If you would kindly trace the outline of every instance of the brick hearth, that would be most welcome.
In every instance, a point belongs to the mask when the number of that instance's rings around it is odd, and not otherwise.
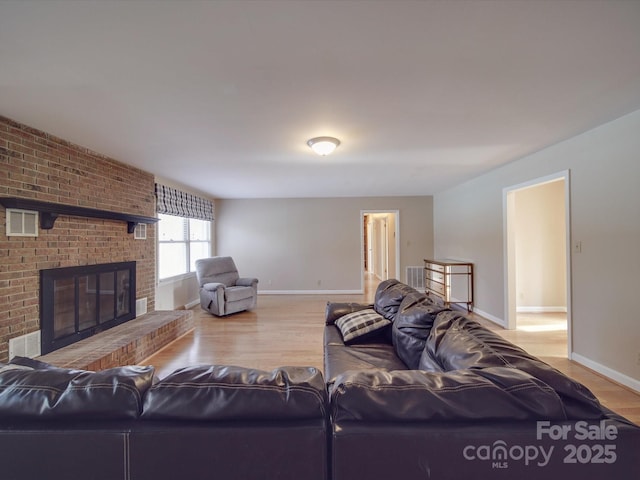
[[[192,312],[187,310],[179,311],[159,311],[148,313],[128,322],[110,329],[78,342],[37,358],[37,359],[59,367],[97,371],[118,366],[138,364],[166,345],[194,328],[194,320]]]

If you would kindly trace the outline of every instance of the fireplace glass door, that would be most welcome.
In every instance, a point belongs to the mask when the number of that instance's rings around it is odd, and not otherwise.
[[[47,353],[134,318],[135,314],[135,262],[116,263],[43,270],[41,272],[41,306],[42,354]]]

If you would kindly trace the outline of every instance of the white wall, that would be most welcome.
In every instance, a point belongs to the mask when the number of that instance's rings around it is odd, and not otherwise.
[[[195,274],[189,274],[189,275],[164,281],[158,283],[156,289],[156,310],[172,310],[185,307],[190,308],[195,302],[199,302],[199,288]]]
[[[362,268],[361,233],[363,210],[399,210],[400,259],[402,277],[407,265],[422,265],[422,259],[433,254],[433,201],[431,196],[415,197],[316,198],[300,199],[225,199],[216,201],[216,254],[233,256],[241,275],[256,276],[259,280],[259,291],[264,292],[356,292],[362,289]]]
[[[640,110],[524,158],[434,196],[435,256],[467,258],[475,263],[476,282],[475,303],[477,309],[503,321],[505,317],[502,189],[569,169],[571,178],[571,221],[570,230],[572,241],[582,241],[582,253],[571,255],[573,328],[573,358],[634,388],[640,388],[640,325],[638,321],[637,304],[640,268]]]
[[[515,223],[516,273],[517,307],[522,311],[566,311],[567,304],[566,295],[566,246],[565,223],[565,203],[564,182],[561,180],[516,191],[514,219]]]

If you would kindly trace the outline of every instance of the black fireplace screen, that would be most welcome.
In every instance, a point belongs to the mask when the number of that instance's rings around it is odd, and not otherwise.
[[[135,318],[136,280],[136,262],[121,262],[115,263],[40,270],[40,282],[41,352],[45,354]]]

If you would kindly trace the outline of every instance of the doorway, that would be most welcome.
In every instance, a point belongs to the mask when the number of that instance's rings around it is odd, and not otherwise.
[[[505,188],[503,192],[505,226],[506,312],[507,328],[534,331],[566,330],[566,352],[570,356],[571,346],[570,244],[569,171]]]
[[[378,283],[389,278],[400,278],[399,265],[399,211],[395,210],[385,211],[361,211],[360,221],[361,229],[361,258],[362,288],[364,292],[365,285],[374,282]]]

